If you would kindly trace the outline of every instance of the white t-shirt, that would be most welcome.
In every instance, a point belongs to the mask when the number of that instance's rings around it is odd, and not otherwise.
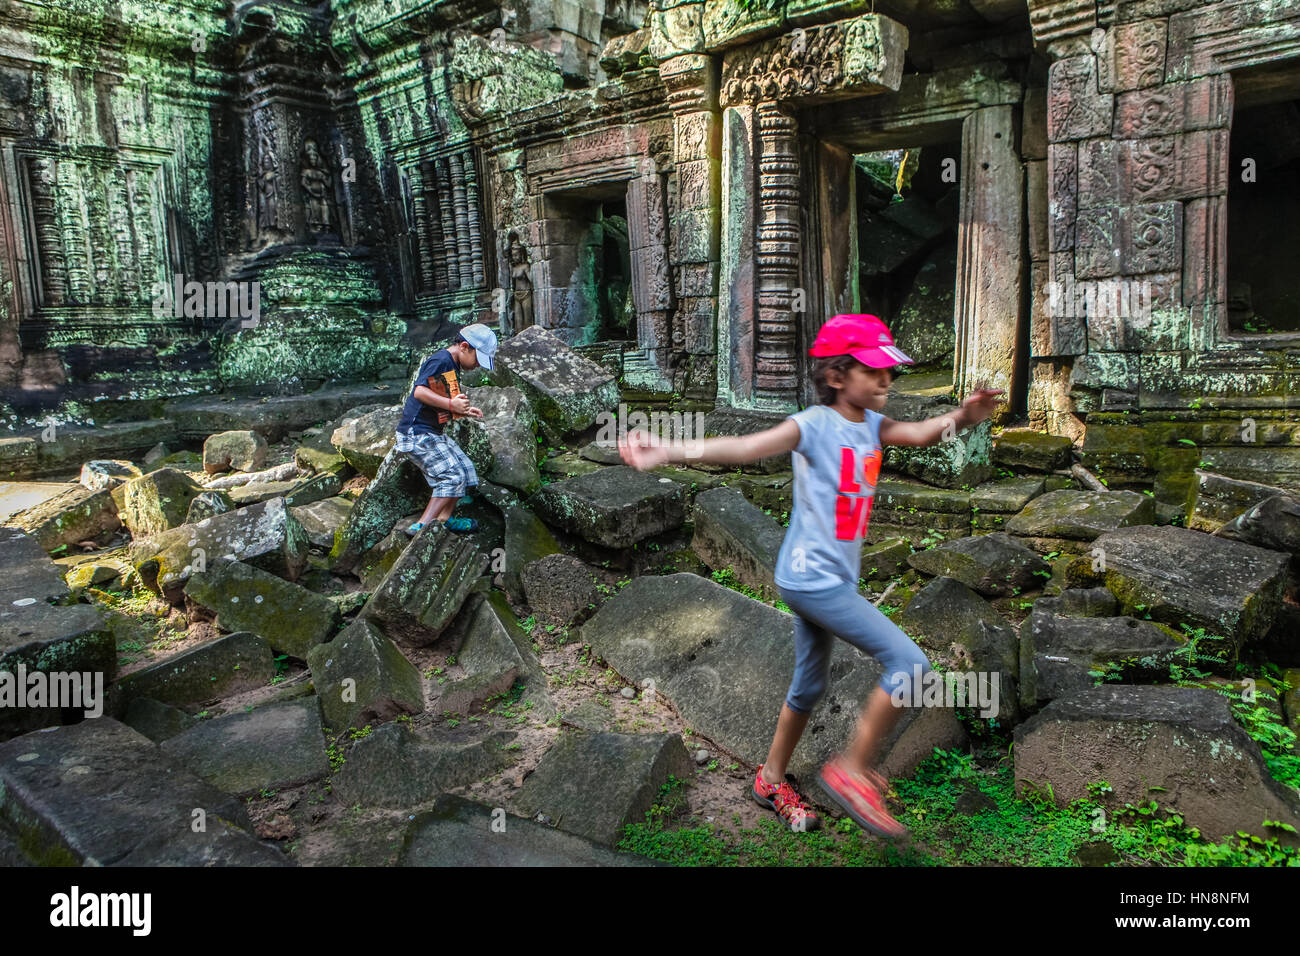
[[[861,547],[865,537],[882,460],[879,432],[882,414],[865,409],[863,423],[852,422],[828,405],[814,405],[790,416],[799,426],[800,440],[792,454],[794,507],[775,570],[775,582],[781,588],[812,592],[845,583],[857,587],[861,563]]]

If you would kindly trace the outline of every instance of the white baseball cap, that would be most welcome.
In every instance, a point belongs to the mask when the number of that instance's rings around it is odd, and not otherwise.
[[[462,328],[459,334],[475,348],[478,364],[489,371],[493,369],[493,360],[497,347],[497,335],[485,325],[480,323],[475,323]]]

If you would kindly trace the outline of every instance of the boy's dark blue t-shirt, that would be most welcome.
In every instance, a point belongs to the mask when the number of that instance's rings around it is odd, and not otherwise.
[[[407,396],[397,430],[401,432],[442,434],[444,427],[438,420],[439,409],[420,402],[414,395],[414,389],[419,386],[428,386],[430,377],[448,372],[454,373],[459,383],[458,373],[459,368],[447,349],[441,349],[429,356],[422,364],[414,380],[411,393]]]

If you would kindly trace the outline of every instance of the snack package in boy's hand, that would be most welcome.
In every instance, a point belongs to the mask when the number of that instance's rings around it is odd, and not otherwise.
[[[440,396],[450,400],[460,394],[458,378],[455,370],[450,370],[429,377],[427,385],[430,389]],[[437,414],[439,424],[444,424],[453,419],[460,419],[468,416],[446,410],[439,410]]]

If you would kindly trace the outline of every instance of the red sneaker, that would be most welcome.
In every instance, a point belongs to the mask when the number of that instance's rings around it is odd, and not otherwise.
[[[827,763],[822,769],[820,776],[821,786],[834,801],[856,822],[867,831],[886,838],[895,839],[905,834],[908,830],[886,811],[880,790],[873,780],[846,767],[838,758]],[[874,779],[884,779],[873,773]]]
[[[804,804],[802,800],[788,780],[776,785],[770,784],[761,776],[762,765],[759,765],[751,793],[756,802],[775,811],[793,832],[808,832],[820,829],[820,818]]]

